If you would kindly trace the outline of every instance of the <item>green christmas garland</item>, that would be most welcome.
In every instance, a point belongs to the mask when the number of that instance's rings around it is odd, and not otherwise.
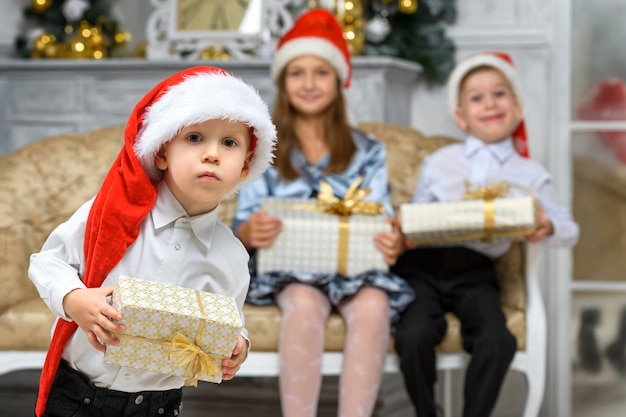
[[[455,22],[457,17],[456,0],[418,0],[418,7],[416,12],[409,14],[401,13],[398,9],[398,1],[382,0],[369,0],[364,3],[364,16],[369,25],[376,21],[381,22],[381,26],[385,26],[388,32],[382,40],[366,34],[364,55],[393,56],[416,62],[422,66],[426,80],[432,84],[444,84],[455,65],[455,46],[452,40],[446,35],[445,24],[451,24]],[[382,34],[387,31],[381,30]]]
[[[17,56],[25,58],[104,58],[112,56],[116,48],[129,40],[129,34],[121,30],[117,21],[113,15],[113,0],[30,0],[28,5],[23,8],[23,18],[21,30],[15,40],[15,51]]]

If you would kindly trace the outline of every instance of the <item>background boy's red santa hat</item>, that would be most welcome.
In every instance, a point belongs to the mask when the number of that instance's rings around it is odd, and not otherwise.
[[[496,69],[506,78],[510,85],[513,93],[518,101],[519,105],[523,110],[523,98],[520,78],[511,58],[508,54],[501,52],[485,52],[472,55],[459,62],[449,77],[447,86],[448,92],[449,113],[454,117],[457,108],[460,102],[460,91],[461,85],[468,73],[479,67],[490,67]],[[527,133],[524,120],[522,119],[512,134],[515,148],[519,154],[525,157],[529,157]]]
[[[325,9],[314,9],[304,13],[297,19],[292,28],[283,35],[277,45],[270,69],[272,79],[275,84],[280,74],[289,61],[300,56],[311,55],[324,59],[330,63],[335,69],[339,78],[343,84],[344,88],[350,87],[352,68],[350,54],[347,43],[343,37],[343,31],[334,15]]]
[[[128,120],[124,135],[124,146],[107,174],[90,210],[86,225],[84,243],[85,271],[82,278],[87,287],[99,287],[107,275],[124,255],[128,247],[136,240],[142,222],[154,205],[157,195],[157,184],[162,177],[155,164],[154,157],[161,146],[171,140],[183,127],[211,119],[224,119],[242,122],[250,126],[252,137],[251,146],[254,150],[248,176],[240,185],[253,181],[268,168],[272,160],[276,134],[267,107],[253,88],[219,68],[207,67],[190,68],[174,74],[157,85],[136,105]],[[52,383],[58,367],[63,349],[77,327],[76,323],[61,319],[57,322],[41,375],[36,411],[37,416],[43,415]]]

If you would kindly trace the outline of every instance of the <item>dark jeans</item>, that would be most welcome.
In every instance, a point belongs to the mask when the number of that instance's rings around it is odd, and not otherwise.
[[[400,366],[407,390],[419,417],[435,417],[434,386],[436,379],[436,361],[435,346],[441,342],[447,331],[446,312],[452,312],[460,319],[463,347],[471,356],[465,378],[463,417],[486,417],[490,415],[498,396],[504,378],[516,350],[516,340],[506,327],[506,321],[500,305],[498,284],[492,261],[488,257],[463,247],[421,248],[404,253],[392,270],[406,280],[415,291],[416,299],[403,313],[398,323],[395,338],[395,347],[400,359]]]
[[[147,391],[130,393],[111,390],[94,386],[85,375],[71,368],[66,362],[62,360],[56,375],[48,398],[46,410],[43,417],[170,417],[179,416],[181,408],[182,394],[182,389],[178,389],[163,391]]]

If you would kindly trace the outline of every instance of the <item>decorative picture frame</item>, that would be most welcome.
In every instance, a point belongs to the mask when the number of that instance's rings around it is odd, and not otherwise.
[[[147,40],[146,57],[151,60],[237,59],[242,60],[260,56],[267,52],[273,40],[280,36],[284,30],[292,25],[293,19],[289,10],[290,0],[150,0],[154,10],[148,20],[146,31]]]

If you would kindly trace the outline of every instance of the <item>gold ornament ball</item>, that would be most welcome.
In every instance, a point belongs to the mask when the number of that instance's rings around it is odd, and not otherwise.
[[[106,50],[102,47],[100,48],[92,49],[89,55],[90,58],[98,60],[99,59],[103,59],[107,57]]]
[[[49,9],[53,2],[53,0],[31,0],[31,4],[30,7],[32,11],[39,14],[43,13],[47,10]]]
[[[43,56],[46,58],[59,58],[61,53],[61,50],[60,45],[55,42],[56,43],[51,43],[47,44],[43,52]]]
[[[398,10],[400,13],[407,14],[412,14],[416,12],[418,8],[418,1],[416,0],[398,0]]]
[[[79,37],[75,37],[68,42],[70,47],[69,52],[69,58],[88,58],[90,53],[88,50],[87,46],[83,39]]]
[[[45,56],[45,52],[48,45],[53,44],[57,41],[54,35],[47,33],[43,33],[34,41],[30,56],[33,58],[40,58]]]
[[[90,48],[99,49],[101,49],[104,45],[104,37],[101,33],[97,32],[94,32],[94,34],[88,38],[86,40]]]
[[[121,31],[114,34],[114,44],[119,45],[130,42],[132,38],[131,34],[129,32],[125,31]]]

